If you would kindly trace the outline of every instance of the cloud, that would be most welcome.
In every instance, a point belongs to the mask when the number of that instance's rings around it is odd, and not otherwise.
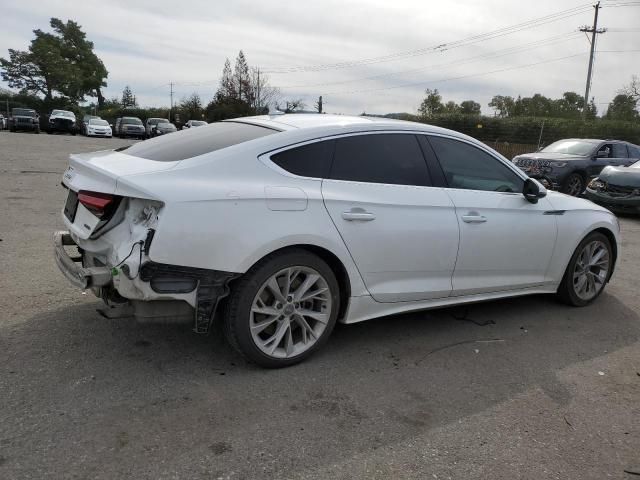
[[[119,96],[125,85],[130,85],[142,105],[169,105],[169,83],[174,81],[175,99],[197,91],[207,102],[215,92],[225,58],[233,59],[242,48],[251,64],[266,71],[371,58],[448,43],[575,7],[579,4],[555,1],[521,2],[460,0],[456,2],[427,2],[414,0],[296,1],[272,0],[268,2],[241,0],[230,2],[197,0],[191,1],[86,1],[43,0],[36,4],[25,2],[4,5],[0,26],[2,48],[26,48],[35,28],[47,29],[50,16],[78,21],[109,70],[107,97]],[[584,91],[589,44],[584,36],[568,37],[582,24],[591,24],[593,11],[587,8],[578,15],[460,48],[369,64],[322,71],[268,74],[273,85],[298,87],[282,89],[287,98],[302,97],[309,106],[322,94],[328,111],[346,113],[415,111],[426,88],[438,88],[445,100],[476,99],[488,113],[487,104],[494,94],[560,96],[565,90]],[[597,102],[607,103],[637,70],[640,53],[613,53],[608,50],[637,50],[639,32],[608,32],[599,38],[592,90]],[[599,23],[607,28],[637,29],[640,7],[609,8],[602,9]],[[494,58],[494,52],[564,34],[565,40]],[[524,68],[508,69],[579,53],[585,55]],[[377,75],[387,75],[374,79],[363,79]],[[486,73],[503,69],[501,73]]]

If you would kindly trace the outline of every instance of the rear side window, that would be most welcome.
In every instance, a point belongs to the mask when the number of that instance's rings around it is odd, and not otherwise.
[[[296,175],[318,178],[328,178],[335,142],[334,140],[322,141],[290,149],[271,156],[271,160],[280,167],[287,171]]]
[[[629,150],[631,159],[632,158],[640,158],[640,147],[638,147],[634,145],[628,145]]]
[[[428,186],[431,184],[426,164],[416,137],[411,134],[368,134],[341,138],[336,141],[335,152],[330,177],[333,179],[386,184]]]
[[[479,148],[457,140],[432,136],[429,140],[437,156],[450,188],[487,191],[510,192],[519,193],[523,191],[524,181],[514,172],[504,165],[500,161]]]
[[[134,144],[127,148],[120,150],[129,155],[156,161],[176,161],[190,158],[276,133],[279,131],[265,127],[238,122],[220,122],[211,124],[195,129],[188,129],[169,136],[163,136]]]

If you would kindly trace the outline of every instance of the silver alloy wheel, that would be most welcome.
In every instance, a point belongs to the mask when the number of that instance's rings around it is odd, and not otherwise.
[[[585,245],[579,255],[574,268],[573,277],[573,286],[575,294],[581,299],[587,301],[592,299],[601,291],[605,284],[609,272],[610,264],[610,257],[608,248],[602,241],[594,240]]]
[[[572,196],[579,196],[582,192],[582,183],[583,185],[582,178],[578,175],[572,175],[569,179],[567,187],[567,193]]]
[[[304,266],[292,266],[276,273],[267,279],[259,289],[252,303],[250,315],[250,328],[253,341],[262,352],[272,357],[281,358],[290,358],[298,355],[310,348],[318,341],[328,324],[332,310],[332,298],[328,283],[324,277],[314,269]]]

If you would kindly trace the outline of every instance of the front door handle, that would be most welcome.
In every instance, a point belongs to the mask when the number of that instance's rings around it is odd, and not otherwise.
[[[349,221],[371,221],[375,219],[375,214],[359,209],[355,210],[347,211],[342,213],[342,219]]]
[[[485,216],[477,215],[464,215],[463,214],[462,219],[465,223],[483,223],[487,221],[487,219]]]

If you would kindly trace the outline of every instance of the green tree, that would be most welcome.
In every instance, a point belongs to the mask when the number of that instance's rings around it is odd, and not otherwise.
[[[123,90],[121,99],[120,103],[123,108],[133,107],[137,107],[137,102],[135,97],[130,87],[127,84]]]
[[[421,117],[430,117],[436,114],[442,113],[445,107],[442,102],[442,98],[437,89],[432,90],[430,89],[425,89],[425,97],[421,103],[419,107],[418,112]]]
[[[515,101],[513,97],[509,96],[496,95],[492,99],[488,106],[494,109],[496,116],[503,117],[501,118],[508,117],[514,115]]]
[[[636,108],[636,99],[631,95],[620,93],[610,102],[605,118],[613,120],[624,120],[628,121],[637,120],[640,118],[639,112]]]
[[[449,101],[443,106],[441,114],[442,113],[453,114],[460,113],[461,109],[460,105],[459,105],[454,101]]]
[[[479,103],[472,100],[467,100],[460,103],[460,113],[470,115],[480,115],[481,111],[481,106]]]
[[[86,35],[77,23],[70,20],[65,22],[53,17],[49,22],[54,33],[48,33],[38,29],[34,30],[35,37],[31,42],[27,51],[9,49],[9,58],[0,58],[1,77],[13,88],[17,88],[27,93],[39,94],[43,96],[46,104],[50,105],[56,96],[62,97],[62,101],[76,103],[84,100],[84,96],[97,96],[100,104],[105,101],[100,88],[106,86],[107,71],[102,62],[93,52],[93,43],[86,39]]]

